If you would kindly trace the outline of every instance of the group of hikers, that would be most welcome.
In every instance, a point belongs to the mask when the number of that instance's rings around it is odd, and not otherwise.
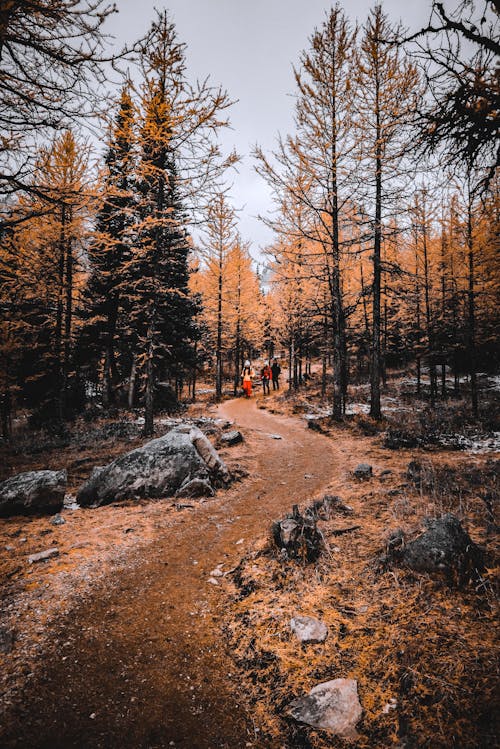
[[[279,390],[279,377],[281,372],[281,368],[277,360],[278,359],[274,359],[271,366],[268,360],[264,362],[264,366],[261,371],[261,380],[264,394],[270,394],[270,383],[272,380],[273,390]],[[255,378],[255,372],[249,360],[246,360],[241,375],[241,382],[244,393],[248,399],[251,395],[253,382]]]

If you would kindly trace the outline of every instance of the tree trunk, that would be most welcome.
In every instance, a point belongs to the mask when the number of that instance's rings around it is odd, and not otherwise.
[[[154,407],[154,339],[155,315],[154,309],[148,326],[147,337],[146,361],[145,374],[145,400],[144,423],[144,428],[143,432],[144,436],[152,436],[154,432],[154,419],[153,415]]]
[[[136,357],[135,353],[133,356],[129,381],[128,396],[128,406],[130,410],[134,407],[135,399],[136,370],[137,370]]]
[[[223,263],[222,250],[221,248],[219,253],[218,282],[218,296],[217,319],[217,336],[216,359],[216,400],[220,401],[222,397],[222,302],[223,280]]]
[[[472,200],[469,180],[468,190],[467,223],[468,274],[468,349],[471,401],[473,416],[478,417],[478,398],[476,368],[476,350],[475,317],[475,292],[474,288],[475,280],[474,257],[474,244],[472,222]]]
[[[381,290],[381,251],[382,229],[381,219],[382,211],[382,159],[380,141],[379,83],[377,79],[376,85],[376,191],[373,266],[373,287],[372,291],[373,299],[372,324],[371,366],[370,379],[370,414],[372,418],[379,420],[381,416],[380,385],[381,367],[380,334],[380,325],[381,321],[380,312]]]
[[[430,278],[427,239],[426,197],[424,193],[423,197],[422,214],[422,228],[424,271],[424,287],[425,307],[428,348],[428,354],[430,385],[430,399],[431,407],[434,407],[437,393],[437,380],[435,359],[434,324],[430,298]]]

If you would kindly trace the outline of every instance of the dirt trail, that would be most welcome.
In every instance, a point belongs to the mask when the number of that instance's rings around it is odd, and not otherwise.
[[[260,744],[250,719],[238,702],[238,678],[232,672],[220,635],[218,610],[223,603],[222,591],[207,581],[211,570],[221,562],[227,571],[237,564],[242,554],[268,530],[271,521],[325,487],[336,469],[331,441],[306,429],[304,421],[270,414],[256,408],[255,402],[239,399],[222,404],[218,414],[234,420],[247,437],[240,455],[251,471],[249,477],[226,492],[220,491],[216,498],[179,514],[170,530],[162,529],[153,544],[137,552],[137,561],[115,579],[104,581],[100,593],[90,596],[52,636],[50,651],[42,654],[43,664],[32,676],[24,693],[22,705],[12,706],[0,743],[4,747],[104,749],[177,746],[193,749],[233,749]]]

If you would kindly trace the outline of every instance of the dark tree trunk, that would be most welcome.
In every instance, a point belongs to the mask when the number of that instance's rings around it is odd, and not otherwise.
[[[474,257],[474,244],[472,222],[472,204],[471,193],[469,184],[468,194],[467,219],[467,238],[468,260],[468,349],[471,400],[472,410],[475,417],[478,417],[478,397],[476,367],[476,335],[475,312],[475,292],[474,288],[475,280]]]
[[[155,310],[153,306],[148,327],[147,335],[146,354],[145,379],[145,405],[144,418],[145,420],[143,432],[145,436],[151,436],[154,432],[154,391],[155,387],[154,376],[154,347],[155,325]]]
[[[380,310],[381,294],[381,251],[382,229],[381,219],[382,211],[382,158],[380,140],[379,85],[377,79],[375,92],[376,98],[376,190],[373,263],[373,286],[372,293],[373,301],[372,324],[371,366],[370,379],[370,414],[372,418],[379,420],[381,416],[380,385],[381,369],[381,359],[380,340],[381,314]]]

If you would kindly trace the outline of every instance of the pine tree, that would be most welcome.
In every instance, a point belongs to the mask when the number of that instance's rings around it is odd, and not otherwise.
[[[118,112],[110,133],[110,139],[102,175],[99,199],[100,203],[96,218],[95,228],[88,252],[91,270],[86,292],[88,322],[86,326],[83,351],[94,360],[99,360],[104,352],[104,385],[103,398],[106,405],[115,401],[115,387],[126,367],[129,373],[132,366],[130,351],[134,346],[127,338],[123,292],[124,268],[131,255],[130,245],[133,225],[136,219],[135,178],[135,151],[134,108],[128,83],[122,90]],[[125,358],[120,373],[117,358],[119,353]]]

